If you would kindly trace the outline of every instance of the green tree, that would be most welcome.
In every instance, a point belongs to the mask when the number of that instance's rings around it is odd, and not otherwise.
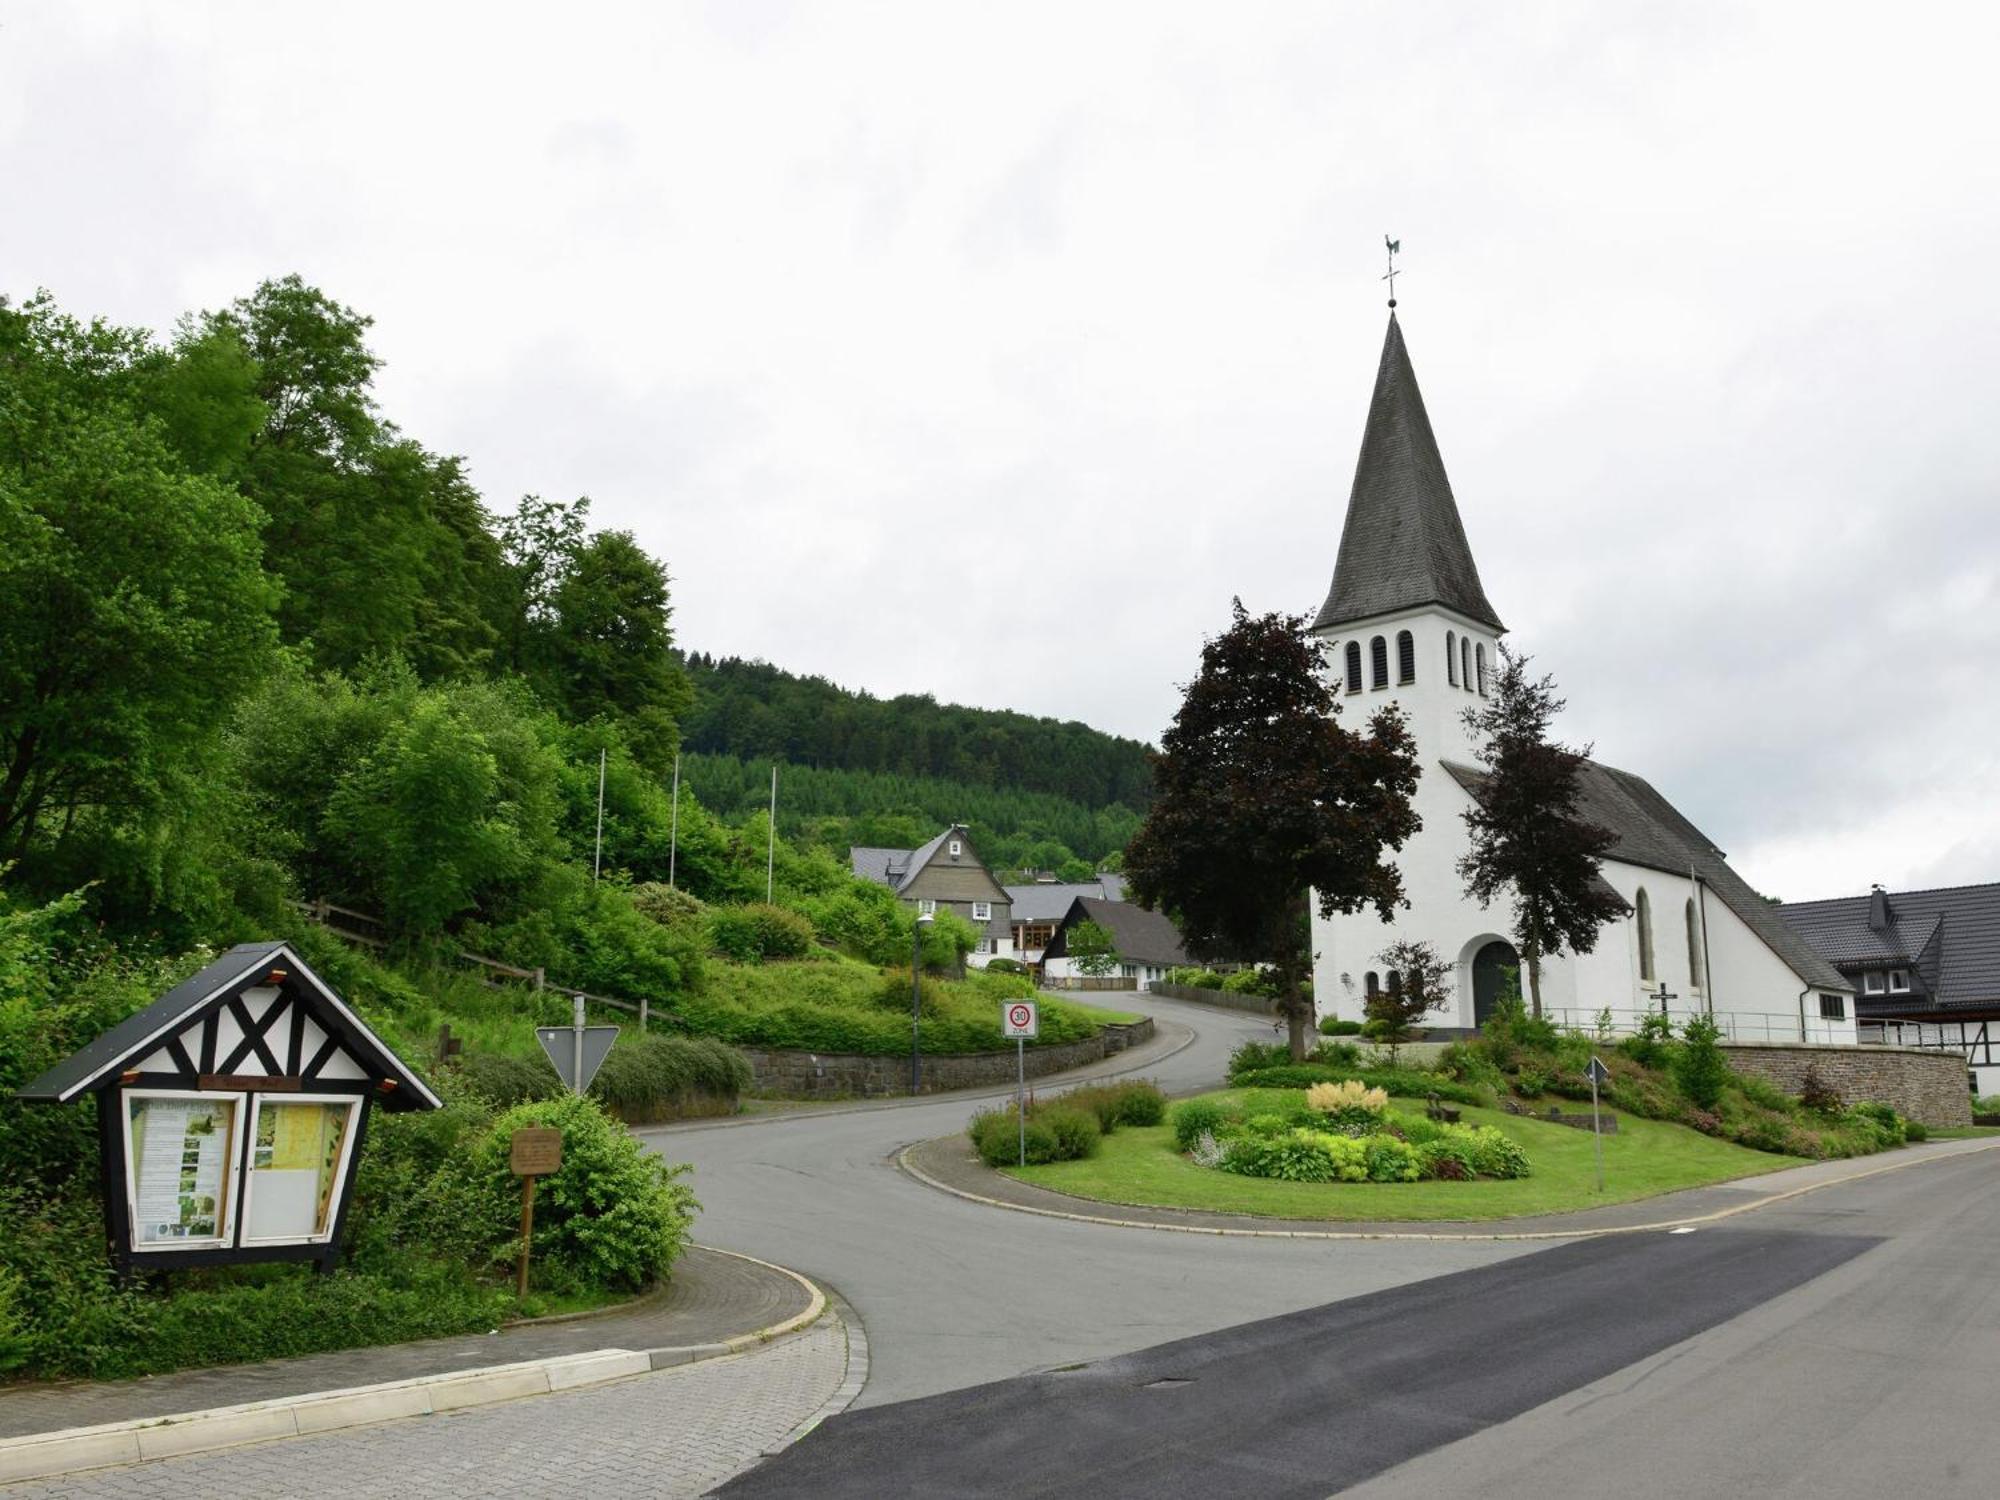
[[[1439,957],[1434,947],[1425,941],[1397,940],[1377,955],[1389,978],[1383,988],[1365,998],[1364,1015],[1372,1034],[1390,1047],[1393,1067],[1401,1045],[1411,1040],[1414,1028],[1429,1015],[1444,1007],[1448,999],[1446,984],[1452,966]]]
[[[146,824],[162,816],[177,777],[195,767],[218,735],[229,707],[270,659],[275,592],[259,567],[259,510],[210,474],[190,472],[159,420],[133,404],[144,388],[133,368],[149,356],[144,336],[69,319],[40,297],[17,309],[0,302],[0,862],[23,859],[40,845],[59,844],[87,826]]]
[[[1070,927],[1064,937],[1065,953],[1082,974],[1094,978],[1107,977],[1117,966],[1119,957],[1115,938],[1108,928],[1093,920],[1085,920]]]
[[[1237,600],[1230,628],[1204,645],[1200,672],[1190,685],[1156,762],[1154,803],[1125,857],[1136,897],[1171,913],[1191,951],[1207,959],[1268,960],[1280,976],[1279,1008],[1288,1021],[1292,1056],[1303,1059],[1314,1010],[1303,986],[1311,965],[1309,902],[1314,891],[1323,915],[1372,907],[1386,922],[1404,896],[1399,872],[1389,858],[1421,825],[1410,801],[1419,777],[1415,751],[1404,721],[1392,706],[1375,713],[1364,735],[1342,727],[1319,649],[1301,616],[1274,614],[1251,618]]]
[[[669,766],[678,743],[678,721],[692,705],[692,689],[673,657],[667,570],[640,547],[629,531],[598,532],[576,551],[550,597],[551,620],[548,626],[548,670],[563,707],[580,721],[603,713],[620,722],[638,760],[657,769]]]
[[[1546,956],[1593,951],[1602,925],[1626,913],[1628,906],[1600,877],[1601,858],[1615,844],[1614,834],[1577,814],[1582,792],[1579,775],[1591,748],[1573,749],[1549,739],[1549,729],[1565,704],[1556,696],[1552,677],[1528,678],[1528,660],[1502,645],[1489,701],[1482,707],[1465,710],[1464,721],[1481,742],[1477,754],[1486,771],[1473,792],[1474,805],[1463,814],[1471,844],[1457,866],[1468,894],[1485,905],[1503,897],[1512,903],[1514,933],[1528,974],[1532,1014],[1541,1017],[1541,963]]]

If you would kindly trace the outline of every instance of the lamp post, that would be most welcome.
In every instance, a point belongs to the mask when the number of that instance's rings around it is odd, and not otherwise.
[[[920,911],[913,926],[912,973],[913,977],[912,1008],[911,1092],[913,1096],[920,1091],[920,1037],[919,1030],[921,999],[921,946],[924,928],[934,922],[933,914]]]

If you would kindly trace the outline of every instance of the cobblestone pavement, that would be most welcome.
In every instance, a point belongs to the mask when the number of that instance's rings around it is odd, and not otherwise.
[[[135,1500],[140,1497],[236,1494],[263,1497],[318,1497],[334,1487],[345,1496],[511,1497],[698,1497],[780,1445],[793,1429],[819,1411],[841,1386],[848,1362],[846,1327],[830,1316],[804,1333],[746,1354],[665,1370],[604,1386],[331,1434],[0,1487],[3,1500]]]

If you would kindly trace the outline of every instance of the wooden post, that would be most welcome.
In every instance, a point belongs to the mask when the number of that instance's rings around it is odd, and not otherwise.
[[[517,1297],[525,1299],[528,1289],[529,1264],[533,1222],[533,1207],[536,1177],[525,1175],[522,1179],[521,1242],[517,1278]]]
[[[648,1031],[649,999],[643,995],[639,1004],[639,1028],[643,1036]]]

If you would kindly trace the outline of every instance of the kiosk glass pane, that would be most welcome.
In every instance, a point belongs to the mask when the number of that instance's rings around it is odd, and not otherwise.
[[[342,1150],[354,1103],[259,1098],[251,1147],[245,1239],[252,1240],[323,1238],[327,1232],[339,1179]]]
[[[133,1178],[133,1241],[136,1247],[184,1245],[227,1240],[232,1206],[229,1201],[230,1165],[238,1099],[233,1097],[208,1098],[129,1096],[128,1143]]]

